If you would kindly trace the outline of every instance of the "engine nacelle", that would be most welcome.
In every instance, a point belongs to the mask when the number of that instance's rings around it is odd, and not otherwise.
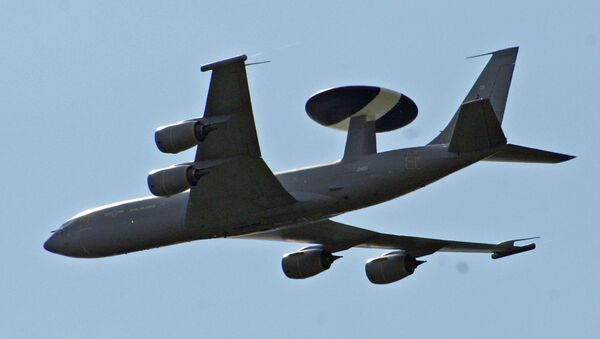
[[[282,267],[285,274],[288,278],[295,279],[302,279],[310,277],[322,272],[330,268],[333,262],[342,257],[333,255],[329,252],[317,247],[307,247],[295,252],[287,254],[282,258]]]
[[[401,251],[393,251],[376,258],[370,259],[365,266],[366,275],[371,282],[375,284],[386,284],[398,281],[414,273],[416,267],[425,262],[425,261],[416,260],[415,258]]]
[[[165,153],[178,153],[188,149],[196,145],[204,140],[213,127],[207,125],[203,123],[202,119],[195,119],[193,120],[182,121],[175,124],[164,126],[157,129],[155,133],[155,141],[159,150]]]
[[[157,196],[170,196],[184,191],[196,185],[202,176],[207,173],[205,170],[197,168],[189,164],[181,164],[179,165],[175,165],[168,168],[153,171],[149,174],[147,179],[149,188],[152,193]]]

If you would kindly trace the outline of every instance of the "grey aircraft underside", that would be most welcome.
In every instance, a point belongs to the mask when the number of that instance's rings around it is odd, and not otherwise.
[[[491,244],[432,239],[380,233],[340,223],[329,219],[340,214],[378,204],[409,193],[479,161],[558,163],[574,158],[567,155],[508,144],[501,125],[518,49],[514,47],[490,53],[491,58],[447,127],[426,146],[377,153],[376,148],[376,133],[400,128],[411,122],[417,116],[417,107],[409,97],[393,91],[373,86],[351,86],[329,89],[315,94],[306,104],[306,111],[312,119],[326,126],[347,131],[347,141],[342,159],[333,163],[273,174],[261,157],[247,83],[245,55],[202,66],[202,71],[213,71],[203,117],[159,128],[154,135],[157,145],[162,152],[173,154],[196,146],[195,161],[151,172],[148,178],[149,187],[154,196],[117,203],[82,212],[64,223],[43,245],[49,251],[71,257],[88,258],[105,257],[196,240],[224,237],[299,242],[309,245],[282,258],[282,267],[286,276],[297,279],[309,277],[327,270],[338,257],[335,253],[354,247],[380,248],[389,252],[367,262],[365,268],[368,279],[375,284],[391,283],[410,275],[421,262],[418,258],[442,251],[491,253],[494,259],[534,249],[536,244],[514,245],[520,239]]]

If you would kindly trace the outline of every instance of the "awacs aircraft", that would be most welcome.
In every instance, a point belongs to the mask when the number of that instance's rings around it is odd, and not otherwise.
[[[535,243],[519,246],[514,243],[525,239],[505,241],[495,244],[433,239],[380,233],[340,223],[330,219],[340,214],[378,204],[407,194],[479,161],[557,163],[569,160],[572,156],[509,144],[501,127],[518,48],[510,48],[491,53],[491,58],[447,127],[426,146],[377,153],[376,133],[394,130],[409,124],[417,115],[417,106],[409,97],[388,89],[369,86],[351,86],[324,90],[311,97],[306,104],[307,115],[320,124],[348,132],[343,157],[338,162],[273,174],[261,157],[247,82],[245,55],[202,66],[201,71],[213,71],[203,116],[159,128],[155,133],[156,145],[161,152],[177,153],[196,146],[195,161],[151,172],[148,177],[149,188],[154,196],[116,203],[82,212],[64,223],[43,245],[48,251],[72,257],[93,258],[111,256],[196,240],[224,237],[295,242],[311,244],[283,257],[282,268],[287,277],[297,279],[310,277],[327,270],[338,257],[335,253],[355,247],[378,248],[389,252],[366,262],[366,275],[372,283],[385,285],[411,275],[423,261],[417,259],[440,251],[489,253],[495,259],[535,249]]]

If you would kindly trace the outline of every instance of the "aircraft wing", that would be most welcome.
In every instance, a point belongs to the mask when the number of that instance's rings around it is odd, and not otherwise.
[[[222,118],[226,119],[225,123],[216,125],[215,130],[210,132],[206,139],[198,146],[196,154],[196,161],[219,159],[235,156],[244,155],[260,159],[261,155],[253,115],[247,79],[245,61],[247,57],[244,55],[202,66],[202,72],[212,71],[210,83],[203,118],[208,119]]]
[[[496,244],[465,242],[386,234],[372,231],[336,222],[331,220],[323,220],[318,222],[294,226],[263,232],[254,233],[237,237],[235,238],[269,240],[308,243],[319,245],[331,252],[337,252],[354,247],[371,248],[378,248],[392,250],[403,250],[410,255],[417,257],[428,255],[438,251],[451,252],[462,252],[491,253],[494,259],[535,249],[535,243],[522,246],[515,246],[515,242],[533,238],[512,240]]]
[[[245,65],[246,55],[237,57],[202,66],[201,71],[212,71],[209,89],[203,119],[209,122],[216,122],[204,140],[197,147],[195,162],[199,163],[218,162],[219,165],[211,167],[190,192],[186,220],[187,226],[199,226],[228,224],[228,218],[258,213],[266,209],[277,207],[295,202],[293,198],[281,185],[261,157],[251,104]]]

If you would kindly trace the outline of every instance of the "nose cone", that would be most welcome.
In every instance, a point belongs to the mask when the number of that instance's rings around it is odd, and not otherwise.
[[[61,241],[58,239],[57,232],[56,232],[44,243],[43,247],[48,251],[53,253],[60,254],[61,245]]]
[[[58,254],[71,257],[87,257],[88,253],[84,249],[81,243],[81,240],[79,236],[79,232],[76,230],[65,228],[57,231],[45,242],[43,246],[47,251]]]

